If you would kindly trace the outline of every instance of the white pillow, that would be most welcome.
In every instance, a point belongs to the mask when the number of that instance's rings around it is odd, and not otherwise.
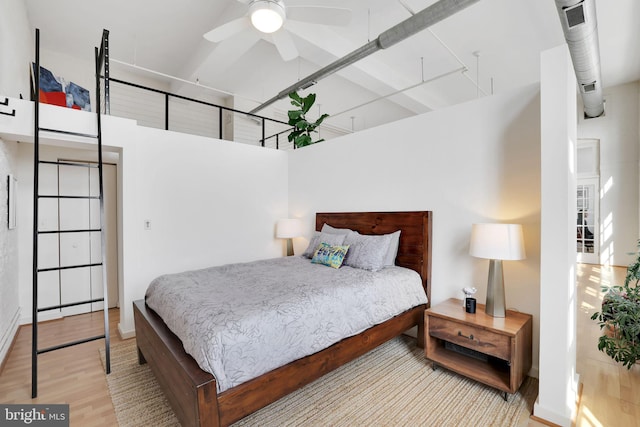
[[[392,234],[382,235],[363,235],[352,231],[345,238],[343,244],[350,246],[344,261],[344,265],[376,272],[385,266],[385,260],[392,238]]]
[[[392,236],[388,250],[385,256],[384,265],[387,266],[391,266],[395,265],[395,259],[396,259],[399,247],[399,242],[400,238],[401,230],[399,230],[390,234]]]

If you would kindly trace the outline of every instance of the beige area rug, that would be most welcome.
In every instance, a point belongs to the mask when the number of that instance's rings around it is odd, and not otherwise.
[[[505,402],[498,391],[440,368],[434,371],[413,339],[401,337],[394,339],[350,363],[238,422],[234,426],[468,426],[526,426],[538,389],[537,379],[527,378],[518,392]],[[135,339],[112,346],[112,372],[106,378],[120,426],[174,426],[179,425],[150,368],[146,365],[138,366]],[[100,356],[104,361],[103,349]]]

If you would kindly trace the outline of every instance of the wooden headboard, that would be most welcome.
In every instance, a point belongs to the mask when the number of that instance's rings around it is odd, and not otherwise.
[[[399,247],[396,265],[412,269],[419,273],[430,305],[431,297],[431,257],[432,211],[411,211],[407,212],[358,212],[336,213],[316,213],[316,230],[320,231],[325,223],[337,228],[348,228],[363,234],[386,234],[401,230]]]

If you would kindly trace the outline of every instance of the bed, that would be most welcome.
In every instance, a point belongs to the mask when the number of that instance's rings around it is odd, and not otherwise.
[[[134,314],[139,361],[149,364],[182,425],[187,426],[226,426],[296,390],[413,327],[418,326],[418,345],[424,346],[423,315],[429,303],[416,306],[382,323],[376,325],[317,352],[276,368],[252,379],[218,393],[216,378],[199,367],[197,362],[186,352],[180,339],[170,331],[160,316],[145,304],[144,300],[134,301]],[[431,239],[431,211],[414,212],[322,213],[316,214],[316,230],[320,230],[324,223],[337,228],[348,228],[363,234],[386,234],[401,230],[396,265],[414,270],[419,274],[428,301],[430,301]]]

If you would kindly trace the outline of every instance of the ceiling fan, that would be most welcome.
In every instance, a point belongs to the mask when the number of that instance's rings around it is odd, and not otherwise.
[[[209,41],[217,43],[227,40],[240,33],[250,31],[254,35],[243,38],[247,49],[261,39],[273,42],[284,61],[288,61],[298,57],[298,52],[290,34],[286,29],[287,20],[320,24],[344,26],[350,22],[351,16],[351,10],[346,8],[327,6],[313,3],[306,0],[286,0],[287,5],[283,0],[236,0],[248,6],[248,11],[243,17],[236,19],[217,27],[202,36]]]

